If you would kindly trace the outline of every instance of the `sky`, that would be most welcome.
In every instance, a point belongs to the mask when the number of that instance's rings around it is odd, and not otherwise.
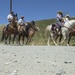
[[[35,20],[33,21],[42,20],[56,18],[56,15],[58,11],[62,11],[64,15],[65,16],[68,12],[71,17],[75,16],[75,8],[74,10],[75,4],[75,0],[12,0],[12,11],[16,14],[17,12],[18,16],[18,20],[19,19],[21,18],[19,17],[23,15],[25,18],[24,17],[25,21],[30,21]],[[0,0],[0,24],[7,24],[8,23],[7,16],[10,12],[10,0]]]

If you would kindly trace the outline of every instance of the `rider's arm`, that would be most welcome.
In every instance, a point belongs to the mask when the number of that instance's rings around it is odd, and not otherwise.
[[[62,16],[59,14],[57,14],[57,17],[58,19],[62,19]]]

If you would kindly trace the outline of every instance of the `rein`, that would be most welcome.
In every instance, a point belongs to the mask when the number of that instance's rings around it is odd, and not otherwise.
[[[70,28],[66,26],[62,26],[68,29],[69,31],[70,29]]]
[[[67,26],[63,26],[69,30],[71,30],[75,31],[75,28],[68,28]]]
[[[12,26],[10,26],[11,28],[15,30],[16,29]]]

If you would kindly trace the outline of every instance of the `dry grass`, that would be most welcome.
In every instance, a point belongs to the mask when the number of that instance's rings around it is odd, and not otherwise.
[[[36,24],[39,26],[40,30],[41,31],[36,32],[33,38],[32,37],[32,42],[31,42],[27,45],[41,45],[39,46],[43,45],[47,45],[47,41],[45,37],[45,29],[47,25],[51,24],[56,22],[56,19],[51,19],[47,20],[44,20],[36,21]],[[72,37],[70,43],[70,45],[75,46],[75,37]],[[1,40],[2,30],[5,25],[0,25],[0,38]],[[51,43],[49,44],[54,45],[52,41],[49,42]],[[63,46],[67,45],[65,44],[64,42]],[[5,42],[1,43],[1,44],[5,44],[3,43]],[[26,38],[25,41],[26,43]]]

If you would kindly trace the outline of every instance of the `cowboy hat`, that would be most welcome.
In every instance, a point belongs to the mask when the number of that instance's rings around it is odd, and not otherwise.
[[[21,16],[21,18],[24,18],[24,16]]]
[[[56,12],[59,14],[64,14],[60,11]]]

